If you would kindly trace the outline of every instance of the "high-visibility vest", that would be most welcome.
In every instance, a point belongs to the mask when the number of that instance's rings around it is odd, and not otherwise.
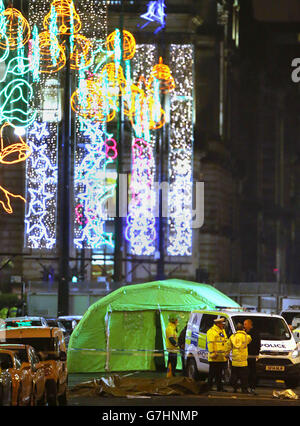
[[[5,307],[1,309],[0,312],[0,317],[4,319],[7,318],[8,310],[8,309],[9,308]]]
[[[248,345],[251,341],[252,340],[251,336],[246,333],[246,332],[242,330],[238,330],[237,332],[230,337],[230,342],[232,350],[232,366],[239,367],[246,367],[248,364],[247,360],[248,356]]]
[[[15,317],[17,316],[18,308],[14,306],[15,307],[11,307],[9,310],[9,317]]]
[[[171,343],[169,339],[171,337],[173,337],[177,344],[177,332],[176,325],[173,323],[169,323],[166,329],[166,347],[168,351],[173,352],[178,352],[178,348]]]
[[[207,332],[207,337],[208,359],[209,362],[226,362],[227,360],[226,356],[227,356],[229,352],[228,339],[226,334],[225,329],[220,329],[217,325],[213,325]]]

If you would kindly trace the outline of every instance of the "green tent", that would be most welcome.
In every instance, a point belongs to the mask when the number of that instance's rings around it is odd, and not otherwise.
[[[165,330],[168,323],[168,317],[171,311],[178,314],[179,320],[178,331],[180,332],[184,327],[191,311],[197,309],[215,309],[216,306],[239,307],[237,303],[210,285],[196,283],[178,279],[171,279],[163,281],[157,281],[141,284],[124,286],[106,296],[90,306],[71,336],[68,348],[68,369],[69,373],[86,372],[153,370],[164,368],[167,354],[163,355],[165,348]],[[181,362],[179,357],[178,367],[180,368]]]

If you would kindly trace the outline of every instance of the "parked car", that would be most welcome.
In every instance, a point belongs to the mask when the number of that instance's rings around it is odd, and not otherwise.
[[[21,327],[19,328],[12,328],[5,331],[5,336],[6,342],[10,344],[13,343],[31,345],[37,352],[45,371],[46,387],[46,392],[48,405],[67,405],[67,386],[68,378],[67,363],[66,346],[63,331],[56,327]]]
[[[25,316],[23,317],[10,317],[5,319],[5,325],[6,329],[10,328],[23,327],[41,326],[46,327],[49,325],[44,317],[32,316]]]
[[[82,316],[78,316],[75,315],[71,316],[59,316],[57,319],[62,323],[66,330],[68,334],[72,334],[73,331],[79,322],[81,320]]]
[[[63,332],[64,333],[68,332],[67,331],[65,327],[61,321],[56,318],[46,318],[47,323],[49,327],[56,327],[60,328]]]
[[[31,369],[32,378],[33,400],[34,398],[33,405],[46,405],[46,381],[44,367],[40,360],[38,355],[33,347],[29,345],[17,344],[0,344],[0,349],[8,349],[14,351],[20,360],[22,364],[22,368],[26,368]]]
[[[0,370],[0,406],[8,406],[12,405],[12,381],[11,374],[6,370],[1,370],[1,367]]]
[[[14,351],[7,349],[0,349],[0,364],[1,370],[6,370],[10,373],[12,381],[12,406],[29,405],[34,405],[34,400],[33,379],[32,372],[30,368],[25,367],[25,366]]]

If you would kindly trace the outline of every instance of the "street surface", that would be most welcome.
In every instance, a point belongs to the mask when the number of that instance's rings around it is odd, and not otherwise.
[[[133,396],[121,397],[90,395],[92,396],[82,395],[72,395],[72,389],[75,385],[105,376],[106,374],[99,373],[89,374],[81,373],[83,374],[69,374],[69,385],[68,406],[89,406],[110,407],[125,406],[130,407],[137,406],[158,406],[178,407],[181,406],[211,406],[215,405],[224,406],[300,406],[300,386],[293,390],[299,399],[277,398],[273,396],[273,391],[283,391],[287,389],[284,383],[276,382],[262,382],[256,390],[257,395],[250,395],[238,393],[233,393],[231,386],[225,386],[226,392],[207,391],[198,395],[170,396]],[[126,374],[130,374],[134,377],[164,377],[166,373],[145,372],[127,373]]]

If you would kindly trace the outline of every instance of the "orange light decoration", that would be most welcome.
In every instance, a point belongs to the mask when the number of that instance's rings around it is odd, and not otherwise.
[[[10,141],[11,135],[7,134],[5,137],[3,133],[5,129],[8,130],[7,128],[13,129],[15,128],[8,123],[4,123],[1,128],[0,135],[0,163],[5,164],[11,164],[18,163],[24,161],[31,155],[32,151],[30,147],[25,143],[21,136],[17,136],[19,142],[12,143],[8,143],[6,147],[4,147],[5,143]],[[13,137],[16,137],[15,133]]]
[[[123,103],[124,109],[123,107],[124,114],[130,118],[131,119],[136,115],[137,111],[136,105],[138,101],[140,104],[144,104],[146,96],[144,91],[141,88],[134,84],[132,84],[128,92],[129,93],[125,93],[123,99]]]
[[[73,69],[78,69],[84,64],[85,66],[89,66],[92,62],[92,58],[88,56],[92,49],[90,40],[84,36],[79,34],[75,34],[74,37],[74,46],[73,51],[70,56],[70,68]]]
[[[8,143],[12,135],[9,134],[8,131],[14,130],[14,126],[12,126],[8,123],[4,123],[1,128],[0,135],[0,163],[4,164],[9,165],[21,162],[26,160],[32,152],[31,148],[28,146],[20,136],[17,137],[19,142],[12,143]],[[20,195],[14,194],[9,191],[2,186],[0,186],[0,204],[5,211],[9,214],[13,214],[13,210],[11,204],[11,198],[18,198],[25,202],[26,202],[25,198]],[[4,132],[7,133],[4,137]],[[14,133],[13,135],[15,138],[16,136]],[[4,146],[6,142],[7,146]]]
[[[155,119],[158,113],[154,111],[155,106],[155,102],[152,97],[144,98],[144,102],[141,102],[140,107],[140,116],[138,119],[132,114],[129,118],[132,126],[137,132],[140,124],[143,131],[147,127],[151,130],[155,130],[160,128],[164,126],[165,122],[165,111],[159,106],[159,120]]]
[[[0,197],[2,198],[3,196],[4,200],[0,199],[0,203],[5,211],[10,214],[14,213],[11,205],[11,201],[10,197],[16,198],[20,198],[22,201],[26,202],[25,198],[20,195],[17,195],[10,192],[1,186],[0,187]]]
[[[92,120],[104,122],[104,121],[108,122],[114,119],[116,112],[111,101],[105,102],[106,100],[101,91],[101,87],[98,82],[91,80],[85,80],[86,87],[83,89],[79,88],[72,94],[71,99],[71,107],[74,112],[86,119],[92,119]]]
[[[18,34],[21,33],[22,37],[22,45],[24,45],[29,41],[31,32],[30,27],[28,22],[25,18],[20,11],[14,8],[6,8],[2,13],[6,19],[5,34],[7,36],[10,50],[14,50],[17,49],[19,42]],[[5,38],[1,37],[0,42],[0,49],[6,49],[7,47]]]
[[[81,23],[80,18],[74,6],[73,1],[69,0],[55,0],[51,3],[51,7],[54,7],[56,14],[56,22],[58,29],[58,34],[63,35],[71,35],[75,34],[79,32],[81,28]],[[48,30],[50,25],[51,17],[51,10],[45,17],[43,23],[45,29]]]
[[[132,59],[135,54],[136,50],[136,42],[134,37],[129,31],[123,30],[123,50],[122,48],[123,56],[123,60],[128,60]],[[106,47],[108,51],[115,51],[115,40],[117,32],[115,31],[113,32],[107,36],[106,43]]]
[[[152,130],[158,129],[164,126],[164,125],[166,121],[165,116],[165,112],[160,106],[159,109],[159,120],[157,120],[155,119],[155,115],[156,115],[154,111],[155,106],[155,102],[153,98],[151,97],[148,98],[149,118],[149,129]]]
[[[175,89],[175,82],[170,70],[169,66],[163,64],[163,60],[161,56],[159,59],[159,63],[155,65],[152,69],[148,82],[148,87],[151,88],[154,78],[158,79],[160,82],[160,91],[165,94]]]
[[[99,78],[99,82],[105,91],[107,96],[111,97],[116,96],[123,94],[127,84],[126,79],[124,75],[123,70],[121,66],[116,67],[115,63],[111,62],[104,66],[100,74]]]
[[[60,46],[57,39],[54,35],[50,36],[49,31],[44,31],[39,34],[40,63],[40,73],[54,73],[58,71],[64,67],[66,63],[66,58],[64,50],[62,46]],[[51,53],[51,49],[53,49],[53,42],[57,51],[58,55],[55,63],[53,63]]]

